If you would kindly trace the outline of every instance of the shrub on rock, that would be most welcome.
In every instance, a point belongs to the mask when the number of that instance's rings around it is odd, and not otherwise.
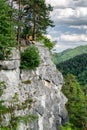
[[[21,53],[21,68],[24,69],[28,69],[26,70],[30,69],[28,70],[34,69],[39,66],[40,62],[40,57],[38,49],[33,45],[31,46],[29,46],[25,51]]]

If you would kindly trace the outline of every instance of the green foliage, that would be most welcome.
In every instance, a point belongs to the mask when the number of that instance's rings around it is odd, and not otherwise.
[[[25,124],[30,123],[36,120],[37,118],[38,120],[38,117],[32,114],[27,115],[15,117],[14,115],[11,115],[11,117],[10,124],[7,126],[6,127],[2,126],[1,125],[0,130],[12,130],[10,129],[14,130],[17,130],[18,129],[18,125],[20,122]]]
[[[76,128],[72,125],[74,124],[68,123],[67,122],[66,126],[61,126],[60,130],[80,130]]]
[[[4,127],[0,128],[0,130],[9,130],[11,129],[7,127]]]
[[[68,100],[67,106],[66,104],[68,110],[70,119],[70,123],[74,124],[75,127],[81,130],[83,130],[83,124],[86,124],[87,122],[87,101],[85,96],[82,90],[81,89],[80,85],[79,84],[76,80],[74,76],[71,74],[67,74],[69,75],[65,76],[65,85],[63,86],[63,90],[62,90],[65,95],[67,96]]]
[[[7,107],[4,105],[3,106],[4,101],[0,100],[0,130],[17,130],[18,126],[18,125],[20,122],[25,123],[25,124],[30,123],[37,119],[38,117],[32,114],[28,114],[23,116],[15,116],[15,110],[23,110],[27,108],[29,109],[31,105],[33,102],[34,101],[30,98],[26,99],[20,106],[17,102],[18,102],[18,95],[16,92],[12,99],[12,105],[11,105]],[[3,125],[2,121],[3,123],[3,118],[5,114],[10,114],[11,118],[10,116],[8,126],[3,126]],[[0,90],[2,90],[2,92],[0,96],[2,96],[3,92],[3,86],[6,84],[4,82],[0,82]]]
[[[0,83],[0,97],[3,93],[3,89],[5,86],[5,82],[3,81],[1,82]]]
[[[45,36],[42,37],[42,38],[44,41],[44,45],[49,48],[50,51],[54,46],[55,44],[54,43],[49,40],[51,39],[49,39]]]
[[[63,88],[63,93],[67,96],[68,100],[67,107],[69,114],[70,119],[70,123],[74,124],[75,127],[79,130],[79,129],[82,130],[87,129],[87,124],[86,126],[87,122],[87,90],[86,92],[87,86],[87,53],[80,55],[73,58],[69,60],[62,62],[58,64],[57,63],[57,68],[62,72],[65,77],[65,84]],[[73,74],[77,77],[75,77],[71,74]],[[78,79],[78,83],[77,81]],[[81,83],[81,87],[80,85]],[[83,91],[84,89],[84,93]]]
[[[87,83],[87,53],[85,54],[83,54],[75,57],[71,59],[64,62],[62,62],[59,64],[57,64],[57,68],[65,75],[69,73],[70,73],[76,76],[77,79],[82,86],[86,85]]]
[[[0,123],[2,120],[2,115],[8,112],[9,111],[8,108],[4,105],[3,104],[4,100],[3,102],[0,98]],[[1,97],[3,93],[3,89],[5,88],[5,82],[3,81],[1,82],[0,83],[0,97]]]
[[[14,28],[14,24],[11,20],[10,22],[10,14],[11,10],[10,6],[6,3],[6,0],[2,0],[4,1],[0,1],[0,48],[2,45],[5,49],[6,46],[13,46],[15,38],[15,33],[13,32],[15,32]]]
[[[55,53],[53,56],[54,62],[56,64],[58,64],[65,61],[75,57],[75,56],[80,55],[86,53],[87,53],[87,45],[83,46],[80,46],[73,49],[68,49],[64,51],[59,53]]]
[[[38,119],[38,117],[34,115],[30,114],[32,115],[27,115],[18,117],[18,121],[21,122],[26,123],[27,122],[31,122],[37,119]]]
[[[39,66],[40,62],[40,56],[37,48],[33,45],[31,46],[29,46],[25,51],[21,53],[21,68],[24,69],[30,69],[28,70],[34,69]]]
[[[27,81],[23,81],[22,83],[27,84],[31,84],[31,80],[25,80]]]
[[[4,59],[5,52],[5,48],[6,49],[11,46],[14,46],[16,44],[15,35],[14,23],[10,20],[10,15],[11,9],[9,5],[8,5],[6,0],[0,0],[0,60]]]
[[[0,123],[2,120],[2,115],[8,113],[9,109],[4,105],[3,104],[4,100],[3,102],[0,98]],[[0,97],[1,97],[3,93],[3,89],[5,88],[5,82],[3,81],[1,82],[0,83]]]
[[[28,5],[24,7],[24,15],[27,17],[24,17],[25,23],[26,23],[23,29],[23,35],[27,36],[25,35],[28,34],[33,36],[33,40],[37,40],[35,38],[43,33],[46,33],[46,30],[48,26],[52,26],[51,27],[53,26],[53,22],[51,21],[49,15],[50,17],[50,12],[54,9],[50,6],[52,5],[47,5],[45,1],[46,0],[26,0],[21,3],[24,5]]]
[[[82,72],[77,75],[77,78],[79,82],[82,86],[85,85],[83,86],[87,86],[87,66],[84,68],[83,68]],[[84,60],[85,60],[85,59],[84,58]]]
[[[38,36],[38,41],[42,41],[46,47],[48,47],[50,51],[54,46],[55,44],[48,38],[45,36],[40,36],[39,38]]]
[[[4,52],[3,47],[0,47],[0,60],[3,60],[4,58]]]
[[[12,48],[10,47],[5,48],[5,49],[2,47],[0,47],[0,60],[3,60],[8,58],[9,59],[12,55],[12,51],[11,53]]]
[[[32,114],[21,116],[16,116],[13,114],[12,113],[10,122],[9,127],[13,130],[17,130],[18,126],[18,125],[20,122],[25,124],[30,123],[36,120],[37,118],[38,120],[38,117]]]

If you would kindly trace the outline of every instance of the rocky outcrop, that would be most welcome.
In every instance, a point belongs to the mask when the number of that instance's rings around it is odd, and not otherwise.
[[[30,124],[28,122],[25,124],[22,122],[18,124],[18,130],[59,130],[60,123],[61,124],[65,124],[68,118],[67,117],[67,112],[65,108],[65,105],[67,101],[67,99],[63,94],[61,91],[61,90],[63,83],[63,79],[62,75],[56,68],[51,59],[51,57],[50,53],[47,48],[44,48],[43,45],[41,45],[37,43],[36,46],[38,48],[41,58],[41,63],[39,67],[35,70],[27,70],[29,71],[24,70],[20,70],[20,57],[19,52],[17,49],[14,51],[13,52],[13,56],[10,60],[4,61],[0,61],[0,66],[2,66],[2,70],[0,70],[0,82],[4,81],[5,85],[5,89],[3,90],[3,94],[1,98],[5,100],[4,101],[5,105],[10,106],[14,106],[15,110],[14,112],[15,116],[20,116],[30,114],[36,115],[39,118]],[[5,117],[7,122],[9,123],[9,118],[11,117],[10,113],[7,117],[7,114]]]

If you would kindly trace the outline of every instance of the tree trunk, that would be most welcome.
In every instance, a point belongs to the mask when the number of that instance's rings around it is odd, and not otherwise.
[[[17,37],[18,45],[20,45],[21,41],[20,37],[21,31],[21,24],[20,26],[21,18],[21,12],[20,14],[21,8],[21,0],[18,0],[18,5],[19,9],[17,10],[19,10],[18,15],[18,26],[17,33]]]
[[[34,12],[34,20],[33,33],[33,40],[37,41],[36,40],[36,30],[37,32],[36,27],[36,14]]]

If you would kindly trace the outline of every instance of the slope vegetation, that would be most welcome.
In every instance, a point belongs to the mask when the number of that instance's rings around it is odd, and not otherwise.
[[[73,49],[68,49],[60,53],[57,53],[53,55],[54,63],[57,64],[58,64],[65,61],[70,59],[78,55],[82,55],[81,54],[87,53],[87,45],[83,46],[80,46]]]
[[[86,85],[87,83],[87,53],[83,54],[82,54],[78,56],[77,56],[66,61],[62,62],[61,63],[56,65],[59,70],[64,74],[62,75],[66,75],[70,73],[71,74],[75,75],[81,85]]]

